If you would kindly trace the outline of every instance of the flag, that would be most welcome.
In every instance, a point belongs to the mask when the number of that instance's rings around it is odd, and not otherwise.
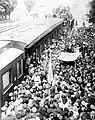
[[[71,22],[71,31],[74,26],[74,18]]]
[[[50,51],[50,57],[48,69],[48,83],[51,84],[53,80],[53,76],[52,65],[51,53],[51,49]]]
[[[45,54],[46,54],[44,65],[44,70],[46,73],[47,69],[48,59],[48,55],[47,51],[48,53],[47,49]]]

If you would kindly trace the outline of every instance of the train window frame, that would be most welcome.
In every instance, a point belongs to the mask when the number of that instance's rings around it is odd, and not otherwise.
[[[48,41],[46,37],[45,42],[47,48],[48,45]]]
[[[36,48],[36,57],[40,55],[40,46],[39,44]]]
[[[3,87],[3,91],[6,91],[12,84],[12,72],[11,68],[9,69],[2,74],[2,81]],[[3,76],[7,74],[9,72],[10,72],[9,81],[9,82],[4,88],[4,83]],[[8,82],[8,79],[7,80]]]
[[[19,60],[18,60],[16,64],[17,68],[17,78],[19,79],[23,74],[23,60],[21,59]],[[20,64],[18,67],[19,62]]]
[[[54,34],[52,34],[52,40],[54,38]]]
[[[40,56],[42,53],[42,44],[40,44]]]
[[[51,44],[51,36],[48,36],[48,46],[52,45]]]
[[[57,29],[57,37],[59,34],[59,29]]]
[[[21,59],[21,71],[23,75],[23,59]]]

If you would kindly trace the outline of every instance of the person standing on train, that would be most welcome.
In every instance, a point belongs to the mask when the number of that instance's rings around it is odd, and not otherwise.
[[[30,58],[29,54],[26,55],[25,68],[25,73],[27,76],[29,67],[31,60],[31,56]]]
[[[33,74],[34,74],[35,70],[35,68],[33,64],[30,64],[28,71],[28,73],[30,76],[31,78]]]
[[[37,62],[36,57],[36,53],[34,52],[32,56],[31,54],[31,59],[30,63],[34,65],[34,67],[37,67]]]

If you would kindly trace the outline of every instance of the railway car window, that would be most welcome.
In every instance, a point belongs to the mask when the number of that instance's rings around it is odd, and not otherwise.
[[[5,89],[11,82],[11,69],[9,70],[5,73],[4,73],[2,77],[3,83],[3,89]]]
[[[36,56],[40,55],[40,47],[39,45],[36,49]]]
[[[36,57],[37,57],[39,53],[38,52],[38,46],[36,49]]]
[[[57,36],[59,33],[59,29],[57,29]]]
[[[42,44],[42,53],[44,50],[44,44]]]
[[[42,52],[42,45],[40,45],[40,56]]]
[[[52,40],[54,36],[52,33]]]
[[[18,77],[23,74],[23,60],[19,60],[17,63],[17,75]]]
[[[23,60],[21,58],[21,71],[23,75]]]
[[[45,40],[46,48],[48,46],[48,42],[47,39]]]
[[[48,47],[50,44],[51,39],[49,35],[48,40]]]

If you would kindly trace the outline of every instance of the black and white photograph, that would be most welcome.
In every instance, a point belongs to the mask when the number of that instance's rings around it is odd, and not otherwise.
[[[95,120],[95,0],[0,0],[0,120]]]

